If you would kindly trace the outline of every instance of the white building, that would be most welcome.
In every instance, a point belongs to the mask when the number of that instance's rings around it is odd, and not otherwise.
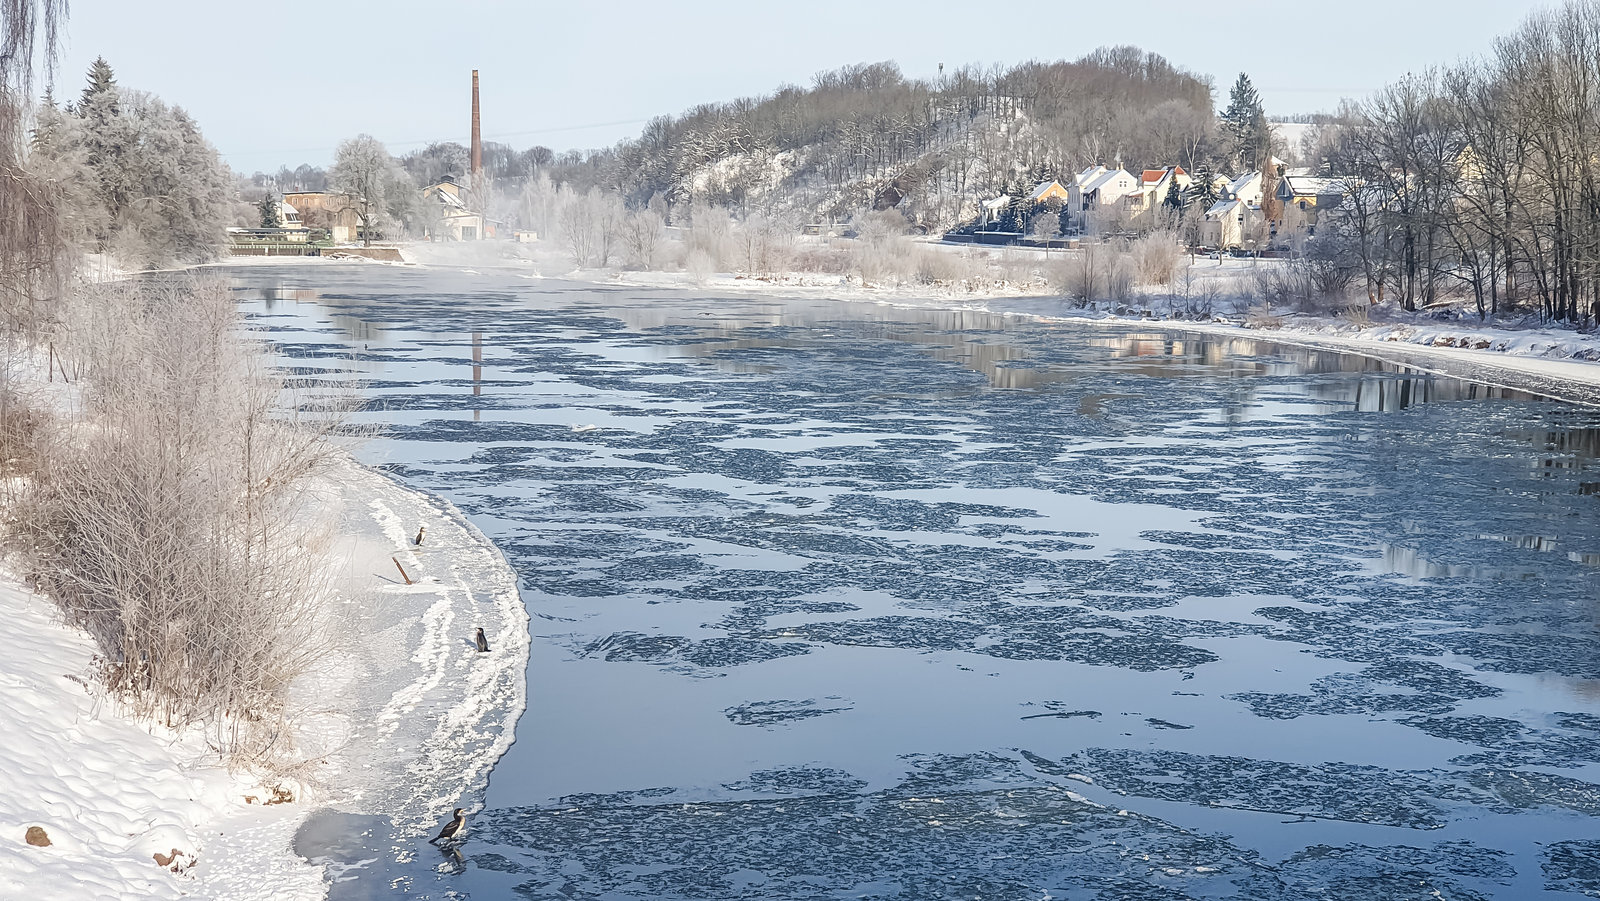
[[[1073,217],[1084,232],[1091,234],[1117,230],[1128,223],[1128,210],[1124,199],[1140,191],[1140,181],[1122,168],[1111,169],[1097,165],[1077,174],[1069,191],[1069,205]]]

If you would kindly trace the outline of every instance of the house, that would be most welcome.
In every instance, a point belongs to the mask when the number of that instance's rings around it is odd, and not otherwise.
[[[1258,247],[1265,232],[1265,220],[1259,204],[1253,204],[1240,197],[1220,200],[1205,212],[1200,222],[1199,239],[1202,245],[1224,250],[1239,249],[1253,249]]]
[[[1052,180],[1038,185],[1027,199],[1029,204],[1052,204],[1057,207],[1065,205],[1069,201],[1070,193],[1059,181]]]
[[[1237,199],[1259,208],[1264,195],[1263,176],[1261,171],[1257,170],[1242,175],[1226,183],[1219,192],[1219,197],[1224,200]]]
[[[1188,190],[1194,180],[1179,165],[1164,168],[1144,170],[1141,176],[1138,191],[1127,198],[1130,225],[1147,227],[1154,224],[1154,211],[1160,209],[1174,182],[1180,191]]]
[[[1069,207],[1073,218],[1081,229],[1087,233],[1097,233],[1118,230],[1127,224],[1129,211],[1125,199],[1141,190],[1139,180],[1122,168],[1110,169],[1098,164],[1077,174],[1069,190]]]
[[[1005,194],[989,200],[981,201],[981,205],[984,211],[984,217],[985,225],[993,224],[1011,204],[1011,198]]]
[[[445,175],[436,183],[423,188],[421,193],[430,224],[426,230],[426,239],[431,240],[469,241],[482,239],[491,235],[484,216],[469,209],[463,188],[455,180],[453,176]]]
[[[284,202],[293,206],[298,212],[300,220],[305,227],[323,229],[327,231],[332,241],[337,244],[347,244],[360,240],[362,233],[362,222],[359,210],[359,202],[354,196],[339,192],[290,192],[284,194]]]
[[[1351,190],[1351,180],[1335,176],[1317,175],[1309,168],[1288,169],[1279,181],[1275,196],[1282,206],[1280,217],[1274,221],[1276,239],[1282,242],[1315,235],[1319,209],[1338,205],[1339,200]]]

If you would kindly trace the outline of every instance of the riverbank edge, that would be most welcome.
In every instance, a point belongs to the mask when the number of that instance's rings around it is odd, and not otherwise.
[[[685,273],[576,270],[546,276],[524,259],[453,261],[426,258],[413,247],[400,248],[409,262],[395,265],[478,274],[485,269],[535,281],[554,280],[601,287],[720,294],[777,299],[786,298],[1027,316],[1043,322],[1075,322],[1127,329],[1153,329],[1259,340],[1320,350],[1354,353],[1432,374],[1461,378],[1495,387],[1520,390],[1586,406],[1600,406],[1600,336],[1552,325],[1544,328],[1509,328],[1458,321],[1375,322],[1358,324],[1342,317],[1293,314],[1263,317],[1257,325],[1246,319],[1162,319],[1143,314],[1122,315],[1069,309],[1047,312],[1026,308],[1049,304],[1065,307],[1069,301],[1051,293],[1019,293],[1001,290],[993,293],[943,294],[912,286],[872,287],[842,284],[838,276],[806,275],[771,281],[722,272],[701,285]]]
[[[336,538],[346,567],[344,584],[329,597],[328,622],[341,631],[340,654],[319,669],[320,680],[333,683],[301,701],[308,709],[337,711],[320,731],[333,750],[322,757],[324,784],[305,799],[282,851],[319,870],[325,890],[337,875],[317,861],[306,861],[295,846],[299,828],[321,810],[384,817],[392,823],[396,840],[421,841],[458,807],[479,810],[494,768],[515,741],[516,727],[527,706],[526,679],[530,651],[529,616],[521,598],[518,577],[501,550],[452,502],[339,448],[336,463],[323,481],[336,488],[341,514]],[[483,626],[493,652],[480,655],[470,640]],[[422,545],[415,543],[418,526],[427,528]]]
[[[325,899],[335,874],[295,852],[295,835],[309,816],[328,806],[388,816],[398,824],[397,835],[420,837],[454,806],[478,806],[494,767],[514,743],[516,725],[525,711],[529,624],[514,571],[502,552],[454,504],[336,448],[331,466],[314,488],[317,510],[339,526],[330,539],[336,551],[380,540],[383,565],[398,556],[417,584],[394,586],[375,577],[375,561],[345,553],[346,567],[383,586],[376,591],[330,591],[317,619],[346,630],[339,645],[306,680],[313,688],[294,700],[298,708],[314,711],[304,737],[318,776],[299,781],[262,773],[229,771],[197,730],[173,731],[123,713],[90,676],[96,648],[90,635],[63,622],[56,607],[9,571],[0,571],[0,594],[39,612],[11,618],[8,641],[58,650],[37,659],[11,661],[35,671],[8,683],[33,686],[23,709],[56,710],[103,726],[30,729],[34,749],[19,772],[31,774],[7,802],[5,848],[0,850],[0,883],[39,898],[103,896],[170,898],[197,896],[226,901]],[[180,847],[195,865],[180,873],[166,873],[149,858],[150,835]],[[431,629],[393,655],[395,619],[409,620],[418,606],[433,613]],[[383,512],[427,522],[429,555],[405,550],[399,521],[385,521]],[[130,841],[116,828],[102,835],[72,811],[86,810],[100,820],[146,824],[150,832]],[[377,686],[360,657],[363,650],[400,661]],[[459,619],[483,624],[500,654],[481,655],[467,645],[473,631]],[[56,848],[27,848],[22,825],[48,823]],[[471,586],[460,582],[462,556],[490,573]],[[492,682],[491,702],[462,715],[463,701]],[[263,805],[280,785],[297,795],[291,803]],[[452,660],[471,664],[430,672],[417,661]],[[79,771],[81,759],[91,760],[92,779]],[[457,760],[461,747],[473,748],[473,760]]]

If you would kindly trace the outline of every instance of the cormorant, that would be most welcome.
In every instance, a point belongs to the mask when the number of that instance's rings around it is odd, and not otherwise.
[[[478,652],[489,652],[489,645],[484,631],[481,627],[477,629],[475,640]]]
[[[463,837],[465,832],[465,818],[464,809],[458,808],[454,810],[454,818],[442,828],[439,834],[430,842],[435,844],[445,841],[457,840]]]

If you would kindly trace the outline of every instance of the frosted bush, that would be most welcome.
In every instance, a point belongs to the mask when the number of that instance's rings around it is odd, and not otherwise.
[[[178,279],[129,283],[93,290],[69,309],[56,349],[72,359],[84,409],[57,417],[39,441],[43,464],[10,511],[31,578],[99,645],[107,681],[136,712],[175,725],[204,722],[223,730],[217,745],[242,757],[267,758],[282,749],[279,725],[288,686],[318,653],[322,634],[314,617],[326,587],[314,511],[306,506],[305,479],[327,463],[334,420],[316,421],[283,408],[284,386],[257,348],[238,339],[238,311],[224,281]]]
[[[684,262],[684,267],[696,284],[705,285],[717,270],[716,262],[709,253],[700,248],[694,248],[689,250]]]

